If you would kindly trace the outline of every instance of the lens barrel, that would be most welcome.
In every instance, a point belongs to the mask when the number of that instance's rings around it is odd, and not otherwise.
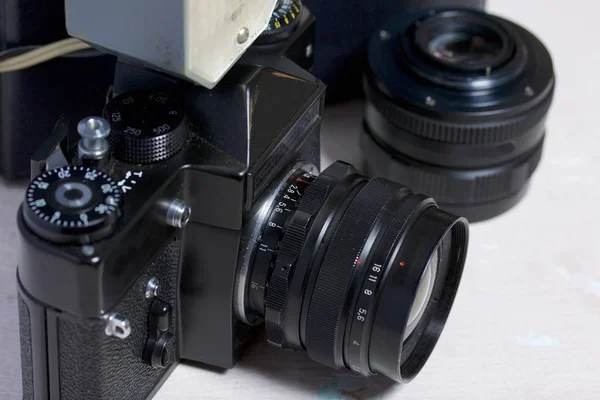
[[[316,177],[301,176],[292,180],[307,182],[303,188],[298,184],[285,186],[284,195],[291,188],[298,193],[297,202],[287,215],[287,221],[275,222],[273,228],[280,226],[282,235],[273,252],[257,249],[258,257],[271,253],[270,263],[255,257],[246,283],[248,290],[245,312],[264,316],[268,342],[280,347],[306,350],[312,359],[334,368],[351,370],[362,375],[383,374],[399,382],[409,382],[425,363],[440,335],[456,294],[467,252],[468,226],[466,220],[440,210],[430,197],[415,194],[405,187],[382,178],[370,180],[345,163],[337,162]],[[431,285],[427,299],[410,334],[405,335],[413,304],[422,285]],[[249,299],[261,292],[260,278],[266,276],[263,305]],[[276,199],[275,204],[288,203]]]
[[[551,57],[547,50],[535,36],[516,24],[478,11],[463,9],[459,10],[438,10],[395,17],[372,37],[369,47],[369,69],[365,76],[365,91],[368,99],[362,140],[366,172],[397,181],[435,198],[442,208],[475,221],[489,219],[511,208],[522,198],[541,158],[545,131],[545,120],[552,101],[555,82]]]

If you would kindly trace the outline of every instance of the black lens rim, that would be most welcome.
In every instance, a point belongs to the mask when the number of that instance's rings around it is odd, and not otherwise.
[[[386,281],[378,298],[378,304],[369,345],[369,361],[371,369],[375,372],[383,374],[401,383],[407,383],[415,377],[428,360],[443,330],[455,298],[466,259],[468,244],[468,222],[463,218],[458,218],[435,207],[430,207],[419,215],[416,221],[408,227],[398,245],[398,252],[389,265],[397,265],[404,261],[406,268],[387,268]],[[437,301],[430,301],[427,309],[415,331],[404,342],[404,333],[414,298],[425,269],[431,257],[449,235],[451,235],[451,253],[452,261],[446,264],[439,263],[433,297],[439,297]]]

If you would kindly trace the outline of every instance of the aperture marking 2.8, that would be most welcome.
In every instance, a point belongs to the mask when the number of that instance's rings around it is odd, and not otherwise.
[[[285,233],[285,230],[290,218],[293,214],[306,190],[316,178],[316,176],[303,170],[299,170],[290,176],[281,191],[273,203],[271,210],[258,243],[254,257],[251,278],[250,280],[249,301],[252,310],[264,310],[264,302],[267,283],[275,263],[279,245]]]

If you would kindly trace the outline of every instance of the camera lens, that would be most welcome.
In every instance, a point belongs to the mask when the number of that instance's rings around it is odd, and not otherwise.
[[[345,163],[337,162],[317,176],[316,168],[305,165],[293,169],[262,205],[247,229],[236,286],[236,314],[246,323],[254,325],[264,320],[269,343],[280,347],[306,350],[312,359],[334,368],[351,370],[362,375],[382,374],[400,382],[410,381],[426,362],[440,335],[456,294],[467,252],[468,226],[466,220],[440,210],[431,198],[416,194],[403,186],[381,178],[370,180]]]
[[[551,55],[537,38],[520,26],[495,16],[472,10],[435,10],[414,14],[404,14],[389,21],[371,40],[368,51],[369,65],[365,78],[367,102],[362,140],[366,171],[370,174],[398,181],[435,198],[442,208],[475,221],[485,220],[501,214],[513,206],[524,196],[531,177],[540,162],[545,134],[545,120],[553,98],[554,76]]]

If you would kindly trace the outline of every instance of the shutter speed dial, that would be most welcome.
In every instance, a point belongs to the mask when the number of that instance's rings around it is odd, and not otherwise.
[[[32,182],[27,190],[25,203],[23,207],[23,215],[26,223],[31,230],[47,240],[58,243],[87,243],[99,240],[113,233],[116,222],[119,216],[122,197],[118,185],[105,173],[91,168],[79,166],[71,167],[67,166],[43,173]]]
[[[122,94],[109,101],[104,110],[104,117],[111,124],[111,132],[109,139],[113,147],[115,156],[120,160],[135,164],[149,164],[158,162],[168,159],[181,150],[186,139],[186,134],[184,126],[184,111],[177,101],[165,95],[148,91],[135,91]]]
[[[279,0],[274,11],[273,12],[269,24],[265,30],[257,40],[255,44],[270,44],[282,41],[288,38],[292,35],[299,23],[303,5],[301,0]]]

